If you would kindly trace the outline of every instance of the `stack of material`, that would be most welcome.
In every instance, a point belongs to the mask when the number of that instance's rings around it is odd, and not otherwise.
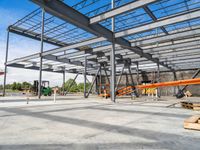
[[[199,130],[200,132],[200,115],[195,115],[189,118],[184,121],[184,128],[186,129]]]
[[[195,110],[200,110],[200,102],[194,101],[183,101],[182,103],[181,101],[181,106],[184,108]]]

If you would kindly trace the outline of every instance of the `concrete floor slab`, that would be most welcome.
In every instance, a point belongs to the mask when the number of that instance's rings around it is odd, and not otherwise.
[[[147,98],[142,98],[134,100],[130,100],[129,98],[118,99],[118,103],[114,104],[108,100],[103,99],[93,96],[87,100],[80,96],[74,96],[70,95],[65,97],[59,97],[55,104],[52,98],[44,98],[44,100],[38,100],[35,98],[30,99],[29,104],[26,104],[26,98],[24,97],[0,98],[0,150],[50,150],[60,149],[67,150],[73,149],[78,150],[91,150],[100,149],[104,150],[111,149],[115,150],[140,149],[185,149],[196,150],[200,149],[200,131],[186,130],[183,127],[183,121],[190,116],[199,113],[194,111],[181,108],[177,105],[176,107],[166,107],[178,101],[174,98],[166,97],[162,101],[157,101]]]

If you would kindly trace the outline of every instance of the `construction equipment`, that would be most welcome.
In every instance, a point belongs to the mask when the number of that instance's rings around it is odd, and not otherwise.
[[[51,96],[52,94],[52,90],[49,86],[49,81],[42,81],[41,87],[42,85],[41,90],[41,94],[45,96]],[[37,80],[34,81],[33,90],[35,95],[38,95],[39,81]]]

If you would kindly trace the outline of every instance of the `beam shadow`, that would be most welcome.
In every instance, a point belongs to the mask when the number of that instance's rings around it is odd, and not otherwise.
[[[21,115],[27,116],[35,118],[45,119],[46,120],[58,122],[78,126],[90,128],[105,131],[103,132],[108,132],[118,134],[122,134],[122,135],[138,137],[144,138],[150,140],[159,141],[163,143],[166,143],[166,139],[169,142],[173,142],[174,140],[181,139],[182,142],[185,143],[192,140],[192,142],[197,143],[199,143],[199,138],[193,138],[181,135],[156,131],[151,130],[147,129],[143,129],[133,128],[127,127],[123,125],[114,125],[103,123],[81,119],[66,117],[59,116],[46,114],[42,113],[30,113],[29,111],[15,108],[10,109],[8,108],[2,108],[3,110],[11,113],[15,113]]]

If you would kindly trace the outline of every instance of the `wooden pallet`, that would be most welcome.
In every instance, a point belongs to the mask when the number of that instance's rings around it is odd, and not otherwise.
[[[181,105],[183,108],[195,110],[200,110],[200,102],[193,102],[183,101],[185,102],[181,102]]]
[[[195,115],[189,118],[184,121],[184,128],[186,129],[199,130],[200,132],[200,115]]]

